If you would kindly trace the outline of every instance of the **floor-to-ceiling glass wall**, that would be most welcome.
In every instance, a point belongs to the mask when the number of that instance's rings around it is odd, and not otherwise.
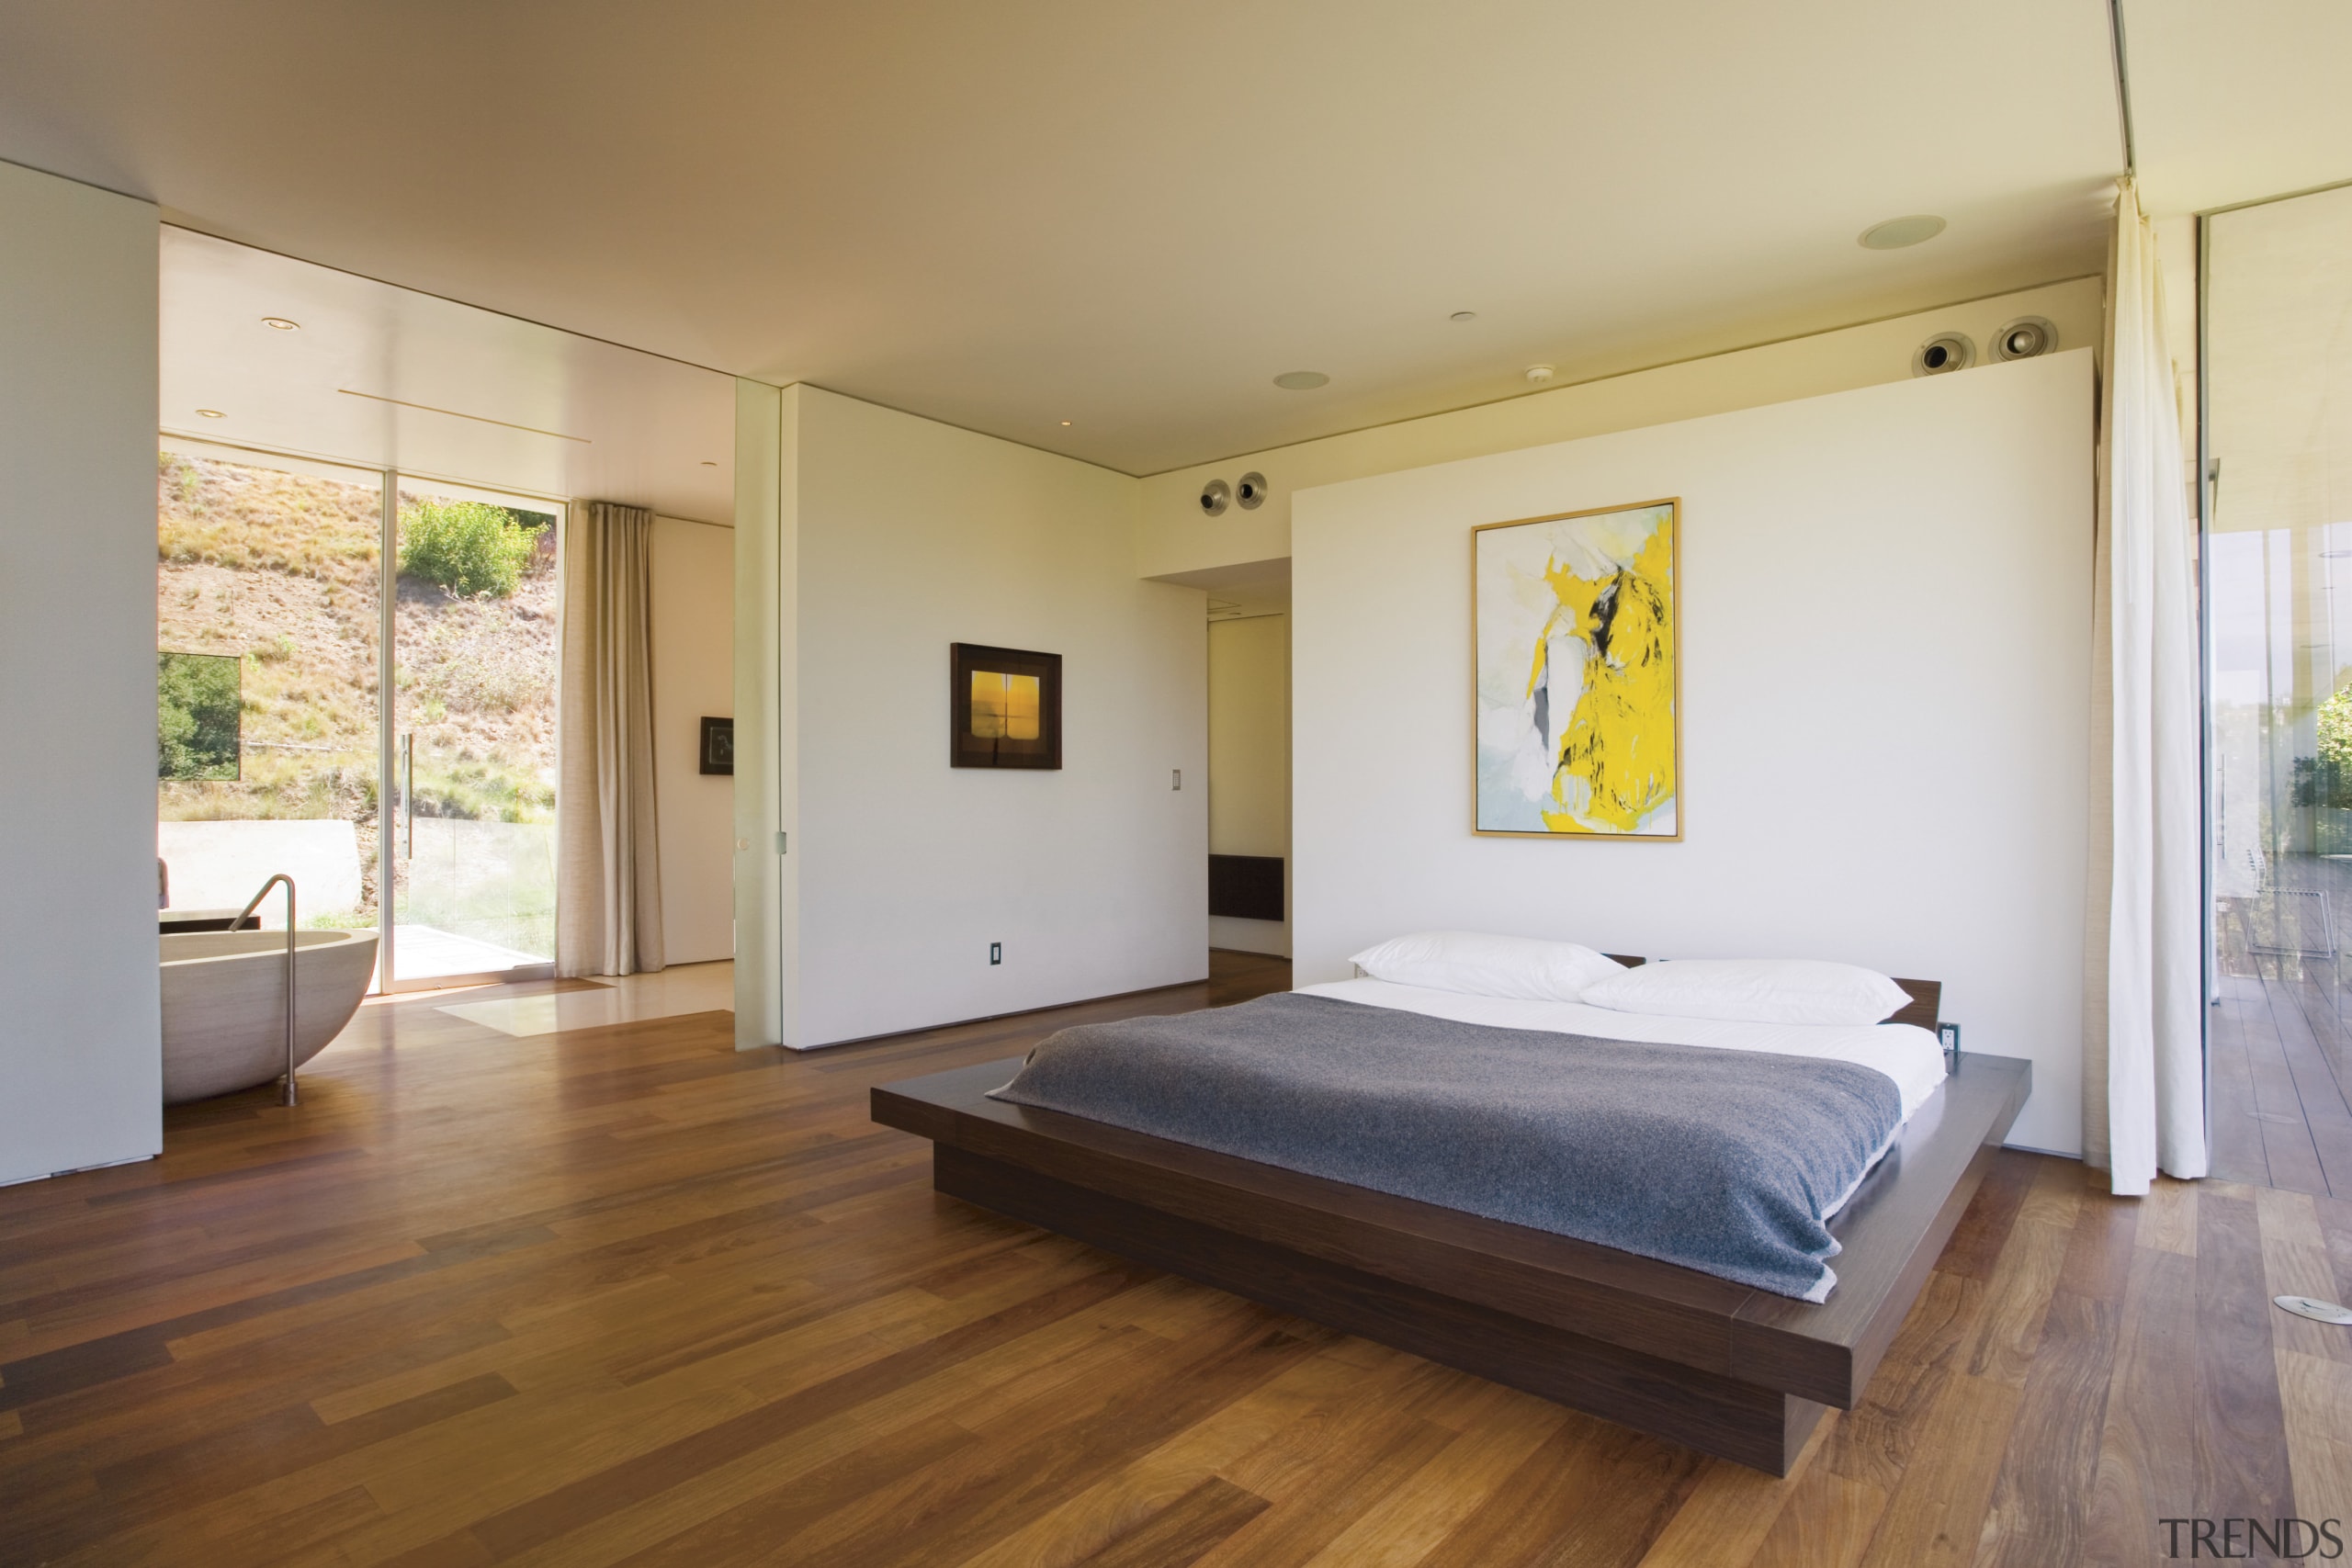
[[[390,863],[395,892],[391,982],[397,985],[548,964],[554,959],[558,518],[547,503],[402,479],[399,492],[397,592],[393,607],[393,796],[397,811]]]
[[[548,974],[554,953],[559,504],[543,499],[442,485],[393,474],[181,440],[166,442],[158,467],[158,898],[175,922],[233,914],[276,872],[296,880],[302,925],[384,928],[382,984],[390,989]],[[282,904],[263,910],[265,925],[283,925]]]
[[[305,927],[378,924],[379,681],[381,510],[379,476],[322,465],[234,461],[183,446],[158,455],[158,844],[162,902],[184,918],[195,911],[236,911],[277,871],[295,877]],[[282,929],[284,907],[274,898],[260,914],[265,924]]]
[[[2352,914],[2352,189],[2339,189],[2214,214],[2206,220],[2203,308],[2209,664],[2211,881],[2219,998],[2211,1059],[2217,1173],[2301,1190],[2352,1196],[2352,1111],[2343,1091],[2352,1074],[2352,966],[2345,964],[2346,921]]]

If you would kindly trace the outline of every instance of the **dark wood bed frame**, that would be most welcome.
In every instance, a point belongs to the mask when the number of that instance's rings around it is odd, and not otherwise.
[[[1969,1054],[1906,1124],[1897,1143],[1830,1226],[1843,1245],[1829,1300],[1810,1304],[1625,1252],[1250,1161],[1091,1121],[987,1099],[1021,1066],[1016,1057],[874,1088],[873,1120],[933,1140],[935,1190],[1102,1248],[1772,1474],[1785,1474],[1826,1406],[1854,1407],[2030,1090],[2030,1063]],[[1939,985],[1901,980],[1916,1001],[1892,1021],[1935,1027]]]

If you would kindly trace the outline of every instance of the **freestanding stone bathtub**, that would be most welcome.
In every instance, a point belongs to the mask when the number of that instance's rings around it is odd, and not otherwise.
[[[164,1102],[175,1105],[271,1082],[285,1073],[285,933],[280,930],[163,934],[161,943]],[[378,934],[374,930],[303,931],[297,933],[297,1066],[317,1055],[351,1020],[368,989],[377,962]]]

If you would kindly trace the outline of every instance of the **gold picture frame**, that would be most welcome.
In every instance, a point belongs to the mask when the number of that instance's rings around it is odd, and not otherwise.
[[[1481,836],[1676,843],[1683,838],[1679,585],[1680,497],[1671,497],[1479,525],[1471,530],[1472,637],[1472,831]]]

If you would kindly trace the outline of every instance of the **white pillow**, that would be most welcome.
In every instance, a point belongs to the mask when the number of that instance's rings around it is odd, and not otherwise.
[[[1571,942],[1456,931],[1428,931],[1395,938],[1355,954],[1351,962],[1370,976],[1393,983],[1493,998],[1577,1001],[1594,983],[1624,973],[1621,965],[1595,951]]]
[[[1624,969],[1588,989],[1581,999],[1589,1005],[1634,1013],[1730,1021],[1815,1025],[1864,1025],[1879,1023],[1909,1003],[1911,998],[1888,976],[1854,965],[1812,960],[1680,960]]]

